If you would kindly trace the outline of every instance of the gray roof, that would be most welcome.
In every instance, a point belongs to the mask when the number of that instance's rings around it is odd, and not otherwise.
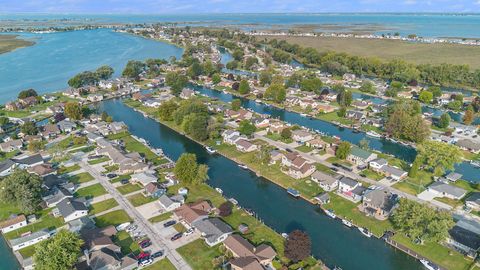
[[[0,162],[0,172],[1,172],[5,171],[9,169],[14,165],[16,164],[12,161],[13,160],[8,159],[2,162]]]
[[[451,181],[456,181],[460,179],[463,175],[455,172],[451,172],[445,176],[445,178]]]
[[[338,180],[332,176],[328,174],[321,171],[315,171],[310,177],[316,179],[319,183],[323,183],[329,185],[334,183]]]
[[[381,170],[382,170],[396,176],[400,177],[406,173],[406,172],[398,168],[392,166],[386,165],[384,166],[382,166]]]
[[[316,196],[315,199],[319,201],[323,201],[324,202],[329,200],[330,199],[330,195],[326,192],[325,192],[323,193],[322,193]]]
[[[476,233],[466,229],[459,226],[454,226],[453,228],[449,230],[449,234],[451,238],[455,240],[455,241],[464,245],[474,250],[478,250],[480,247],[480,235]]]
[[[30,241],[41,237],[47,235],[51,234],[50,233],[48,229],[44,229],[39,231],[31,233],[31,234],[26,236],[17,238],[10,240],[10,244],[13,246],[14,246]]]
[[[45,202],[49,205],[55,204],[58,203],[63,200],[70,197],[70,198],[74,196],[66,189],[64,188],[58,188],[50,195],[44,198]]]
[[[57,207],[60,213],[63,217],[66,217],[70,215],[76,211],[84,211],[88,210],[84,202],[82,202],[76,199],[72,199],[68,198],[63,200],[57,204]]]
[[[166,194],[162,194],[164,195],[161,195],[158,199],[161,204],[165,207],[167,208],[168,207],[175,203],[172,199],[170,199]]]
[[[345,176],[339,179],[340,182],[345,184],[351,187],[353,187],[358,184],[358,182],[351,178]]]
[[[364,197],[364,201],[368,202],[370,205],[388,212],[395,206],[397,199],[396,201],[397,196],[386,190],[382,189],[378,189],[374,190],[371,190],[365,193]]]
[[[34,154],[36,155],[29,156],[25,158],[19,159],[14,159],[15,162],[21,164],[30,165],[35,164],[41,162],[43,162],[43,159],[41,155],[39,154]]]
[[[469,149],[476,151],[480,150],[480,144],[476,143],[469,139],[460,139],[456,144],[457,146]]]
[[[229,225],[225,223],[218,218],[210,218],[198,221],[197,221],[193,224],[199,231],[203,233],[208,242],[216,242],[217,239],[223,235],[232,232],[232,230]]]
[[[447,184],[440,182],[435,182],[428,187],[428,188],[434,190],[438,192],[445,193],[451,195],[452,195],[458,198],[464,196],[467,192],[467,191],[461,188]]]
[[[352,193],[357,195],[359,196],[363,196],[365,192],[367,189],[367,188],[362,186],[358,186],[351,191]]]
[[[378,159],[375,159],[369,162],[374,162],[380,165],[381,166],[389,164],[387,163],[389,162],[385,159],[381,158],[376,158]]]
[[[474,192],[464,200],[467,202],[473,202],[480,205],[480,192]]]

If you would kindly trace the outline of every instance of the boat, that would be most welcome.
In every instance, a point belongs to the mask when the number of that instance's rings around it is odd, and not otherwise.
[[[248,167],[247,166],[242,164],[238,164],[238,168],[239,167],[243,169],[248,169]]]
[[[210,147],[207,146],[205,147],[207,151],[209,154],[213,154],[216,153],[216,150]]]
[[[470,164],[476,167],[480,167],[480,161],[476,161],[472,160],[471,159]]]
[[[255,214],[255,213],[252,209],[248,208],[245,208],[245,212],[251,216],[254,216]]]
[[[308,116],[307,115],[306,113],[301,113],[300,115],[304,117]]]
[[[336,216],[333,210],[329,209],[324,209],[325,214],[331,218],[334,219],[336,218]]]
[[[345,219],[342,219],[342,223],[346,226],[351,228],[353,226],[351,222]]]
[[[365,236],[369,238],[372,236],[372,233],[368,231],[368,229],[360,227],[358,228],[361,233]]]
[[[263,103],[262,102],[260,99],[256,99],[255,102],[259,103]]]
[[[425,268],[431,270],[439,270],[440,268],[429,261],[424,259],[420,259],[420,261]]]
[[[379,138],[381,137],[381,135],[374,131],[368,131],[366,134],[369,136]]]
[[[232,198],[228,199],[228,201],[229,201],[234,205],[238,205],[238,201],[236,199]]]
[[[286,233],[281,233],[281,236],[286,239],[288,238],[288,234]]]
[[[217,187],[217,188],[214,189],[218,192],[218,193],[223,194],[223,190]]]
[[[300,196],[300,192],[292,188],[288,188],[287,190],[287,194],[288,193],[294,197],[296,197],[296,198]]]
[[[335,270],[341,270],[343,269],[337,266],[336,266],[332,269]]]

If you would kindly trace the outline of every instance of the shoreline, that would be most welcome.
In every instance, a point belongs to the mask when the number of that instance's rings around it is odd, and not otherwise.
[[[19,39],[20,35],[16,34],[3,34],[3,32],[0,32],[0,55],[8,53],[15,51],[19,49],[30,47],[36,45],[36,42],[20,38]]]

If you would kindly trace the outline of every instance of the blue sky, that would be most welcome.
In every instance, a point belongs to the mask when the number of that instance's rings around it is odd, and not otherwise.
[[[138,13],[161,14],[184,13],[259,13],[282,12],[480,12],[480,0],[0,0],[0,13],[22,13],[26,12],[49,13]]]

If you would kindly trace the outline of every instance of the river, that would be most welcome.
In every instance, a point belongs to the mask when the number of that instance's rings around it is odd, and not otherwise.
[[[176,160],[181,154],[187,152],[196,154],[200,162],[207,164],[209,168],[210,185],[221,188],[226,196],[235,198],[242,206],[252,208],[266,224],[279,232],[289,232],[295,229],[306,230],[312,239],[313,255],[331,266],[336,265],[346,270],[395,269],[423,269],[417,261],[403,253],[394,249],[379,239],[371,239],[363,237],[358,230],[347,228],[340,223],[329,218],[319,212],[318,207],[313,205],[302,199],[295,199],[287,194],[284,189],[263,178],[257,176],[252,172],[239,168],[236,163],[220,155],[209,155],[201,145],[157,122],[144,116],[123,104],[120,100],[110,100],[98,104],[99,111],[104,111],[111,115],[115,121],[121,121],[125,122],[131,133],[146,140],[155,148],[162,148],[166,155]]]

